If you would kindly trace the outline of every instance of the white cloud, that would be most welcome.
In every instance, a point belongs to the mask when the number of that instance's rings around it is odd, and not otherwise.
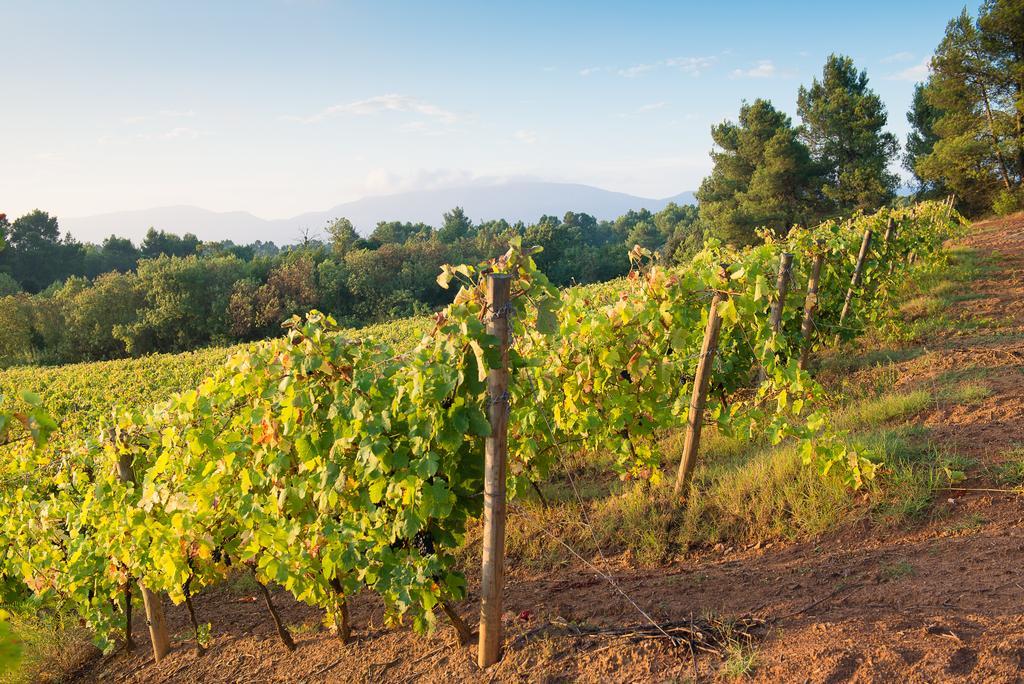
[[[530,130],[523,129],[515,131],[514,138],[520,142],[530,145],[532,145],[536,143],[538,139],[537,132]]]
[[[667,59],[663,62],[666,67],[675,68],[686,73],[697,76],[711,67],[717,62],[717,57],[680,57]]]
[[[643,74],[662,69],[674,69],[697,77],[717,62],[717,57],[679,57],[669,58],[650,63],[641,63],[613,70],[617,75],[627,78],[634,78]],[[585,76],[600,70],[599,68],[589,68],[580,71],[581,75]]]
[[[191,118],[196,116],[195,111],[190,109],[186,110],[164,109],[166,110],[160,110],[154,114],[125,116],[121,118],[122,123],[129,124],[136,124],[152,120],[164,118]]]
[[[165,132],[158,137],[165,139],[195,139],[201,136],[201,132],[195,129],[187,127],[176,127]]]
[[[618,75],[628,78],[633,78],[643,73],[653,70],[657,66],[652,64],[638,64],[629,67],[617,70]]]
[[[924,80],[928,77],[930,57],[925,57],[921,62],[895,73],[885,77],[886,80],[903,81],[910,81],[915,82]]]
[[[640,107],[636,110],[636,113],[644,113],[664,108],[667,102],[661,101],[658,102],[647,104]]]
[[[420,169],[407,173],[399,173],[383,168],[377,168],[368,172],[363,184],[365,193],[371,195],[391,194],[416,190],[430,190],[448,187],[456,187],[472,183],[476,178],[475,174],[462,169]]]
[[[308,117],[290,116],[284,118],[305,123],[314,123],[343,114],[365,116],[385,112],[401,112],[410,113],[426,117],[442,123],[451,124],[458,120],[458,116],[452,112],[425,101],[409,96],[394,94],[386,94],[352,102],[333,105]]]
[[[578,72],[580,76],[586,77],[592,75],[590,74],[596,73],[602,71],[602,67],[588,67],[582,69]]]
[[[735,69],[730,73],[731,78],[773,78],[779,75],[778,71],[772,60],[759,60],[756,65],[748,69]]]
[[[913,56],[912,52],[903,51],[885,56],[879,61],[882,63],[907,62],[913,60]]]
[[[663,101],[661,101],[643,105],[630,112],[618,114],[617,116],[621,118],[626,118],[645,114],[654,111],[662,109],[666,107],[667,103]]]

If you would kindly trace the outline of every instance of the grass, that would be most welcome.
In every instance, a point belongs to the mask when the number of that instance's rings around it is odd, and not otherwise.
[[[915,568],[905,559],[900,561],[883,565],[879,572],[879,579],[883,582],[889,582],[896,581],[911,576],[915,574]]]
[[[19,684],[31,682],[45,682],[62,680],[68,672],[74,672],[95,650],[89,644],[89,637],[83,628],[77,626],[75,619],[50,612],[38,612],[30,604],[15,606],[8,606],[6,612],[17,654],[12,665],[0,671],[0,684]]]
[[[721,667],[721,674],[726,677],[734,679],[744,678],[752,676],[756,668],[757,662],[757,651],[751,647],[737,643],[726,648],[726,657]]]

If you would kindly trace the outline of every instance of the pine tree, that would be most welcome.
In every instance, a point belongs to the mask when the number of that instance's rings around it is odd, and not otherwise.
[[[857,70],[851,58],[832,54],[827,60],[820,80],[814,79],[810,88],[801,87],[798,92],[798,113],[802,120],[802,138],[811,150],[812,157],[823,169],[826,178],[822,190],[836,214],[846,214],[857,209],[874,209],[890,200],[895,193],[898,178],[888,171],[888,165],[899,149],[894,135],[883,131],[887,120],[886,110],[879,97],[869,88],[866,72]]]
[[[919,177],[935,184],[941,184],[957,195],[960,208],[968,213],[982,213],[994,207],[1004,212],[1022,207],[1022,174],[1024,170],[1024,20],[1024,0],[987,0],[982,6],[978,20],[974,22],[966,10],[950,22],[931,62],[932,74],[924,91],[929,106],[942,113],[932,126],[938,138],[929,153],[915,160],[914,170]]]
[[[936,143],[940,139],[935,129],[936,124],[942,115],[942,111],[930,103],[928,96],[929,83],[918,83],[915,87],[911,108],[907,115],[907,120],[913,128],[907,136],[905,147],[904,167],[913,174],[919,186],[918,193],[919,197],[936,197],[948,193],[941,179],[923,178],[916,168],[918,161],[931,154]]]
[[[703,182],[696,195],[700,205],[700,220],[714,236],[739,245],[751,244],[755,239],[755,229],[764,225],[782,234],[795,224],[809,222],[816,217],[820,201],[815,189],[820,183],[816,168],[789,117],[774,108],[770,102],[760,99],[742,105],[738,123],[725,122],[712,127],[712,136],[717,148],[710,153],[715,165],[712,172]]]

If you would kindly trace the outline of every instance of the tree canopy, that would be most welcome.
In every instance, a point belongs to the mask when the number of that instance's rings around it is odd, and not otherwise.
[[[834,54],[829,56],[823,69],[821,80],[815,78],[809,88],[799,87],[796,109],[802,121],[801,137],[823,174],[822,193],[829,202],[832,213],[842,215],[857,210],[872,210],[894,198],[898,178],[887,169],[898,150],[898,143],[892,134],[884,131],[887,120],[886,110],[879,96],[870,89],[866,72],[857,70],[851,58]]]
[[[812,163],[808,149],[799,139],[798,132],[787,115],[779,111],[767,100],[759,99],[741,106],[738,123],[727,121],[712,127],[712,137],[716,146],[711,155],[714,165],[711,175],[704,180],[697,193],[701,220],[717,236],[729,242],[744,246],[754,241],[756,228],[766,226],[784,234],[795,223],[804,223],[815,216],[821,203],[818,191],[820,179],[817,167]]]

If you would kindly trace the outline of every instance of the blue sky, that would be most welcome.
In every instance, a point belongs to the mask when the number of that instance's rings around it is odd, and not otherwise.
[[[913,83],[926,75],[925,61],[963,4],[941,0],[901,2],[705,2],[555,3],[428,2],[410,3],[255,0],[247,2],[0,2],[4,42],[0,76],[0,210],[15,215],[36,207],[69,216],[188,203],[219,211],[246,210],[270,219],[320,209],[369,194],[523,177],[584,183],[656,198],[696,188],[710,169],[710,125],[737,115],[741,100],[765,97],[795,117],[796,88],[811,81],[831,51],[851,55],[889,107],[889,128],[903,140]]]

